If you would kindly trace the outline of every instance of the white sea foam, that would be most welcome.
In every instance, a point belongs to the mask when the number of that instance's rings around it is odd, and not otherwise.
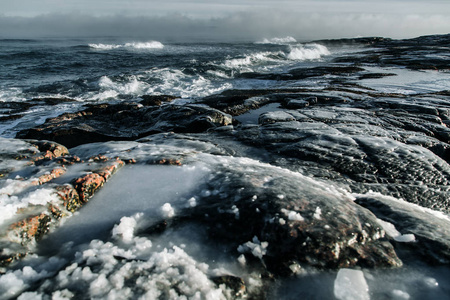
[[[122,44],[105,44],[101,43],[93,44],[89,44],[89,48],[90,47],[97,50],[110,50],[123,48],[128,49],[160,49],[165,48],[163,44],[157,41],[150,41],[148,42],[134,42]]]
[[[26,99],[22,96],[22,89],[13,87],[15,88],[2,87],[0,90],[0,102],[15,101],[22,101]]]
[[[295,43],[297,42],[296,39],[290,36],[285,36],[287,37],[279,37],[271,38],[269,39],[265,38],[262,40],[255,43],[256,44],[282,44]]]
[[[280,57],[282,57],[284,53],[280,51],[276,52],[259,52],[246,55],[240,58],[234,58],[226,60],[223,65],[228,68],[237,69],[254,65],[260,65],[264,63],[271,62],[275,62],[280,61]]]
[[[314,60],[322,58],[324,56],[329,55],[331,54],[329,50],[325,46],[318,44],[315,43],[311,44],[307,44],[299,46],[292,47],[290,52],[287,56],[288,59],[293,60]]]
[[[142,81],[136,76],[133,75],[126,79],[121,81],[115,81],[107,76],[103,76],[99,79],[98,84],[100,88],[101,92],[95,95],[91,95],[91,97],[97,100],[102,100],[116,97],[121,94],[128,95],[139,95],[143,93],[149,86],[146,82]]]
[[[229,83],[221,80],[219,81],[211,80],[198,74],[192,75],[183,73],[181,70],[168,68],[159,69],[155,68],[156,69],[149,70],[144,73],[147,80],[156,81],[155,83],[144,85],[144,92],[148,94],[170,94],[178,96],[182,98],[199,97],[207,96],[234,87]]]

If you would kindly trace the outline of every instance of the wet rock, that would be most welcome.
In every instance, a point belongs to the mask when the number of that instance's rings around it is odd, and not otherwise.
[[[338,102],[321,102],[317,96],[319,104],[300,108],[262,113],[259,118],[259,126],[241,128],[232,135],[249,145],[266,148],[275,155],[295,159],[283,167],[310,171],[313,164],[317,170],[322,167],[324,176],[350,185],[355,191],[362,192],[373,190],[386,193],[437,210],[448,211],[450,202],[448,201],[450,169],[447,162],[449,157],[449,146],[447,138],[449,131],[443,122],[446,117],[448,105],[435,99],[432,108],[428,99],[370,99],[353,107],[345,106]],[[335,171],[342,176],[331,175],[329,171]],[[286,98],[285,103],[289,103],[291,98]]]
[[[365,64],[376,64],[380,66],[399,66],[414,70],[449,70],[448,59],[440,54],[448,48],[450,39],[449,35],[436,36],[421,37],[413,39],[399,40],[382,39],[377,41],[373,44],[377,47],[366,52],[355,55],[351,55],[335,59],[334,61],[340,63]],[[426,52],[426,57],[422,54]]]
[[[5,102],[0,102],[0,112],[1,114],[14,115],[19,115],[35,105],[31,103],[22,101],[21,102],[7,101],[3,101]]]
[[[280,97],[273,96],[281,93],[282,94],[298,93],[301,89],[288,89],[278,90],[274,89],[260,90],[227,90],[217,95],[213,95],[203,98],[201,102],[209,106],[220,110],[233,116],[238,116],[250,110],[255,109],[277,100]]]
[[[291,79],[296,80],[327,75],[344,75],[346,76],[364,71],[365,69],[359,67],[349,66],[325,66],[321,67],[307,68],[303,68],[293,69],[288,72],[292,76]]]
[[[396,267],[402,264],[390,243],[383,238],[385,233],[371,213],[354,203],[351,198],[327,185],[290,171],[261,164],[239,160],[227,166],[209,178],[206,190],[199,199],[197,207],[191,211],[190,218],[207,226],[210,238],[229,242],[239,251],[248,255],[260,258],[270,271],[278,275],[292,272],[289,267],[293,261],[321,268],[336,268],[356,266],[375,267]]]
[[[360,75],[358,79],[360,80],[369,79],[376,79],[391,76],[397,76],[396,74],[392,73],[368,73],[366,74]]]
[[[203,132],[211,128],[229,125],[232,121],[230,116],[217,110],[202,106],[194,105],[187,105],[183,106],[169,105],[158,108],[153,106],[145,107],[141,104],[133,103],[123,103],[121,104],[111,104],[91,105],[86,110],[76,113],[67,113],[55,118],[49,119],[42,125],[31,129],[20,131],[16,137],[25,138],[44,139],[56,141],[69,147],[73,147],[81,144],[114,140],[133,140],[154,133],[171,131],[176,132]]]
[[[172,101],[178,97],[167,95],[144,95],[140,97],[143,99],[140,103],[145,106],[160,106],[164,103],[168,103]]]
[[[246,286],[244,280],[241,278],[229,275],[222,275],[224,276],[220,276],[211,278],[212,281],[219,286],[223,284],[224,285],[228,288],[230,288],[234,293],[233,297],[240,298],[246,298],[247,296]]]
[[[44,97],[42,98],[34,98],[29,102],[33,105],[42,105],[40,104],[48,105],[52,105],[50,106],[57,105],[62,103],[73,102],[78,102],[77,100],[69,98],[65,98],[49,97]]]
[[[395,225],[396,229],[403,234],[413,234],[416,241],[404,245],[414,249],[414,253],[421,255],[421,259],[433,264],[448,264],[450,261],[450,218],[446,215],[397,199],[390,197],[383,196],[380,194],[371,193],[359,195],[356,200],[357,203],[371,210],[377,217]]]

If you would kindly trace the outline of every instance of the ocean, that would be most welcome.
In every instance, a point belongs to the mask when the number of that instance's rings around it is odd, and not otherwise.
[[[310,41],[299,41],[290,36],[235,43],[156,41],[112,37],[80,38],[0,39],[0,168],[1,244],[3,257],[27,256],[2,265],[0,275],[0,299],[420,299],[450,299],[450,219],[449,215],[450,189],[450,35],[437,35],[401,40],[377,37]],[[30,218],[57,201],[58,185],[73,185],[78,175],[95,173],[96,154],[126,162],[80,210],[66,212],[67,221],[51,220],[44,236],[30,243],[11,236],[11,229],[21,217]],[[31,181],[51,171],[57,162],[36,163],[29,156],[31,139],[56,141],[84,162],[63,165],[64,175],[36,185]],[[171,98],[159,105],[145,104],[145,99],[158,96]]]

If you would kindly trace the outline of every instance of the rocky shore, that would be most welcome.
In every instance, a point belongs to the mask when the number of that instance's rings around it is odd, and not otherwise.
[[[169,213],[158,220],[135,230],[135,237],[157,236],[191,224],[203,229],[211,244],[220,244],[224,252],[245,264],[246,268],[257,271],[268,282],[300,273],[306,266],[324,270],[346,268],[399,268],[412,257],[432,265],[449,265],[450,254],[450,94],[447,90],[409,95],[388,93],[364,86],[365,80],[398,76],[388,72],[373,72],[364,66],[375,63],[381,66],[404,66],[409,69],[449,71],[447,61],[438,58],[418,60],[418,51],[433,51],[424,38],[403,43],[384,39],[358,40],[353,42],[378,46],[378,50],[336,59],[335,65],[291,70],[284,74],[242,73],[247,78],[284,81],[326,76],[330,83],[326,89],[298,88],[247,90],[228,90],[186,105],[173,104],[174,96],[143,95],[139,100],[122,103],[89,104],[79,111],[47,119],[44,123],[19,131],[15,139],[2,139],[0,149],[1,199],[9,205],[1,226],[1,269],[3,273],[25,256],[33,254],[40,240],[83,206],[122,168],[132,165],[178,168],[202,164],[209,172],[207,179],[198,183],[190,203],[173,215]],[[265,297],[263,289],[245,287],[249,280],[233,276],[210,276],[212,286],[226,285],[232,298]],[[11,103],[1,108],[11,110],[10,118],[18,117],[34,103],[53,104],[71,99],[35,99],[24,105]],[[38,193],[47,193],[49,201],[41,201]]]

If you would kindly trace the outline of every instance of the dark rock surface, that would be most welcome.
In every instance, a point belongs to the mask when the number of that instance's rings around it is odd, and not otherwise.
[[[295,263],[305,264],[321,268],[364,267],[399,267],[401,263],[389,242],[383,238],[385,233],[372,214],[359,206],[354,204],[352,200],[332,188],[326,191],[327,183],[321,184],[292,172],[266,165],[243,161],[240,168],[233,164],[219,170],[214,178],[209,178],[206,189],[210,192],[198,199],[199,205],[186,214],[193,220],[207,226],[210,238],[229,242],[237,248],[249,241],[262,248],[261,258],[270,271],[278,275],[291,273],[289,266]],[[251,242],[256,236],[260,242]],[[253,256],[258,257],[259,253],[253,251]],[[241,251],[246,252],[245,245]],[[247,254],[252,256],[252,250]],[[268,243],[265,248],[264,242]]]
[[[85,110],[75,113],[67,113],[55,118],[50,119],[42,125],[35,128],[21,131],[17,134],[18,138],[46,139],[58,142],[70,148],[81,144],[114,140],[134,140],[153,133],[172,131],[177,132],[203,132],[213,127],[228,125],[232,122],[231,117],[217,110],[197,105],[187,105],[183,106],[169,105],[161,107],[153,106],[144,107],[141,103],[124,103],[122,104],[107,104],[91,105]]]
[[[415,252],[421,255],[421,259],[432,264],[448,264],[450,261],[450,218],[446,215],[427,210],[419,206],[409,204],[409,203],[394,198],[378,195],[362,195],[355,200],[359,204],[369,209],[380,218],[392,224],[403,234],[413,234],[415,237],[415,242],[406,244],[410,247],[413,248]]]

